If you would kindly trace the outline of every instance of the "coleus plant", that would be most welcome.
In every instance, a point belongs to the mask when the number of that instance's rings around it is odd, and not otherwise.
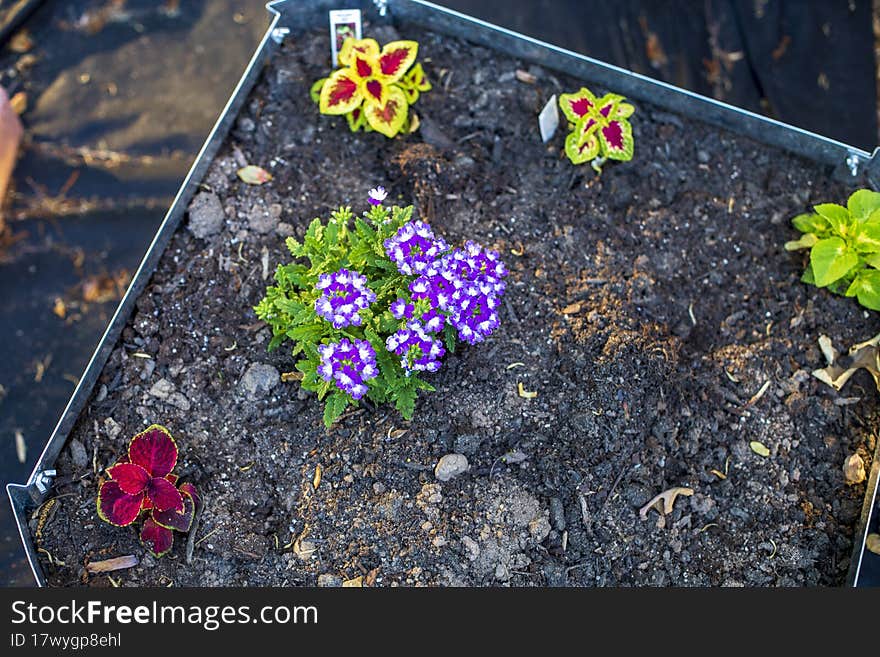
[[[631,125],[627,119],[634,113],[634,107],[625,101],[625,97],[615,94],[609,93],[598,99],[586,88],[581,88],[578,92],[571,94],[561,94],[559,100],[560,107],[568,120],[571,131],[565,141],[565,152],[573,164],[580,164],[590,161],[597,170],[605,160],[629,161],[633,158],[634,143]]]
[[[272,326],[271,350],[290,339],[303,388],[315,392],[325,403],[323,420],[328,429],[349,405],[357,405],[364,397],[376,403],[392,402],[407,420],[413,416],[418,390],[434,391],[423,374],[439,370],[445,351],[454,349],[458,339],[473,345],[486,339],[499,325],[498,307],[505,288],[506,267],[497,253],[470,241],[460,248],[452,248],[424,222],[412,218],[413,207],[383,206],[386,193],[381,187],[370,191],[371,210],[355,218],[349,208],[339,208],[326,223],[314,218],[301,242],[289,237],[286,243],[295,260],[276,269],[275,282],[255,309],[258,316]]]
[[[393,41],[381,48],[373,38],[359,39],[347,38],[338,56],[342,68],[336,70],[329,77],[320,79],[313,84],[310,92],[323,114],[345,115],[351,130],[377,131],[390,138],[402,132],[409,132],[417,126],[415,115],[410,116],[409,107],[418,100],[420,93],[431,89],[431,85],[425,76],[421,64],[415,62],[419,44],[414,41]]]
[[[185,533],[190,530],[199,501],[199,497],[195,487],[188,482],[177,486],[178,476],[172,473],[178,459],[178,449],[169,431],[162,426],[154,424],[131,439],[127,455],[105,471],[111,477],[101,485],[97,499],[97,511],[100,518],[113,525],[121,527],[133,524],[142,514],[147,515],[139,535],[143,545],[157,558],[169,552],[173,544],[173,530]]]
[[[814,206],[815,212],[798,215],[792,219],[793,226],[803,234],[800,239],[785,243],[785,250],[810,249],[809,263],[802,277],[803,282],[830,289],[834,293],[857,298],[861,305],[873,310],[880,310],[880,193],[862,188],[850,196],[845,207],[834,203],[827,203]]]

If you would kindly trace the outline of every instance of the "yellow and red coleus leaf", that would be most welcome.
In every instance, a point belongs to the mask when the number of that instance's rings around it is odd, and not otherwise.
[[[367,101],[384,106],[387,101],[388,95],[388,85],[378,78],[372,77],[361,80],[361,93],[365,101]]]
[[[117,481],[110,480],[103,483],[100,488],[97,499],[97,512],[100,518],[106,522],[121,527],[129,525],[136,520],[141,511],[141,505],[145,494],[130,495],[124,492]]]
[[[594,95],[586,88],[581,88],[578,92],[571,94],[561,94],[559,100],[559,104],[564,114],[572,123],[576,123],[582,118],[595,111],[596,99]]]
[[[632,159],[634,147],[632,128],[627,119],[634,111],[634,106],[624,102],[624,96],[609,93],[598,100],[586,87],[574,94],[561,94],[560,99],[560,106],[565,114],[574,124],[573,130],[566,139],[565,152],[573,163],[580,164],[597,157],[626,161]]]
[[[363,106],[356,108],[349,113],[345,115],[350,129],[352,132],[356,132],[360,129],[364,129],[366,131],[373,131],[366,122]]]
[[[156,558],[163,556],[169,552],[173,545],[173,531],[156,523],[152,518],[147,518],[141,530],[140,539],[145,548]]]
[[[152,425],[144,431],[133,437],[130,443],[128,453],[128,459],[130,463],[141,467],[153,478],[162,478],[171,472],[176,464],[178,453],[176,444],[168,430],[159,425]]]
[[[600,143],[597,134],[598,125],[594,122],[589,129],[580,131],[576,129],[567,136],[565,143],[565,152],[573,164],[581,164],[592,160],[600,155]]]
[[[166,528],[175,530],[186,533],[190,530],[199,501],[199,496],[194,486],[189,483],[185,483],[180,486],[179,490],[183,499],[183,509],[180,511],[169,510],[161,511],[154,509],[151,516],[153,521]]]
[[[409,40],[403,40],[390,42],[384,46],[378,58],[379,74],[388,82],[399,81],[414,63],[418,52],[418,42]]]
[[[363,55],[373,58],[377,57],[380,53],[380,49],[378,43],[372,38],[356,39],[350,37],[345,39],[338,55],[338,60],[341,66],[349,66],[353,60],[355,54]]]
[[[610,121],[599,129],[602,155],[607,158],[622,161],[628,161],[632,159],[634,148],[634,143],[631,126],[628,121],[620,119]]]
[[[412,105],[418,100],[421,92],[430,90],[432,88],[430,83],[425,76],[422,67],[420,63],[416,63],[412,67],[396,84],[401,87],[405,94],[409,104]]]
[[[345,68],[333,72],[321,88],[319,100],[320,113],[334,115],[347,114],[360,105],[363,100],[360,80],[351,68]]]
[[[364,105],[364,111],[367,123],[375,130],[389,137],[393,137],[400,132],[406,121],[408,113],[408,102],[402,89],[395,85],[386,86],[387,94],[386,101],[383,105],[367,99]]]

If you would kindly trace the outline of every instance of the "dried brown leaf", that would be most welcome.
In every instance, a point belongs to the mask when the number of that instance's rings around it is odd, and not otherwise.
[[[525,70],[517,69],[515,72],[516,79],[524,83],[531,84],[535,84],[537,80],[537,77]]]
[[[18,115],[22,115],[27,109],[28,103],[27,94],[23,90],[13,95],[9,102],[11,109]]]
[[[866,473],[864,461],[859,454],[852,454],[844,461],[843,470],[846,483],[852,485],[862,483],[866,478]]]
[[[272,180],[273,176],[261,167],[254,165],[247,165],[247,166],[240,168],[237,172],[238,177],[245,183],[255,185],[261,185]]]
[[[880,534],[874,533],[870,533],[866,538],[866,548],[873,553],[880,555]]]
[[[647,515],[651,508],[656,508],[661,515],[666,515],[672,512],[675,501],[680,494],[688,497],[694,494],[694,490],[687,487],[673,487],[659,494],[653,498],[645,505],[640,509],[639,514],[643,520],[647,519]],[[662,508],[656,505],[662,501]]]
[[[139,565],[139,559],[133,555],[127,555],[86,564],[86,570],[90,573],[105,573],[133,567]]]

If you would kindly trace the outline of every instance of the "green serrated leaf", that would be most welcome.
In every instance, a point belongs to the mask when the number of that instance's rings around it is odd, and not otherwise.
[[[866,268],[861,270],[856,276],[849,287],[846,292],[846,296],[856,296],[861,305],[872,310],[880,311],[880,270]]]
[[[827,219],[830,225],[831,229],[840,235],[845,235],[851,218],[849,211],[844,207],[837,204],[830,203],[815,205],[814,208],[818,214]]]
[[[855,192],[850,196],[847,202],[847,207],[852,217],[859,221],[865,221],[874,212],[880,209],[880,193],[867,189],[863,189]]]
[[[807,213],[798,215],[792,219],[792,225],[798,230],[803,233],[813,233],[818,235],[822,235],[830,229],[830,225],[827,219],[818,214],[812,213]]]
[[[810,259],[816,286],[825,287],[846,276],[860,262],[857,254],[849,249],[843,239],[836,236],[819,241],[812,247]]]
[[[415,403],[417,396],[417,388],[413,385],[409,384],[393,392],[393,398],[397,409],[405,419],[410,420],[413,416],[415,408]]]
[[[336,391],[327,397],[325,402],[323,418],[325,427],[329,429],[336,420],[340,417],[347,407],[351,399],[347,394],[340,391]]]
[[[856,226],[853,240],[853,244],[857,251],[861,253],[880,253],[880,222],[868,221]]]

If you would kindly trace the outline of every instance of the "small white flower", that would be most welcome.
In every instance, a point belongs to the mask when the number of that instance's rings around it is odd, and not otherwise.
[[[380,186],[372,189],[368,192],[368,200],[371,205],[377,206],[381,204],[387,197],[387,192],[384,187]]]

